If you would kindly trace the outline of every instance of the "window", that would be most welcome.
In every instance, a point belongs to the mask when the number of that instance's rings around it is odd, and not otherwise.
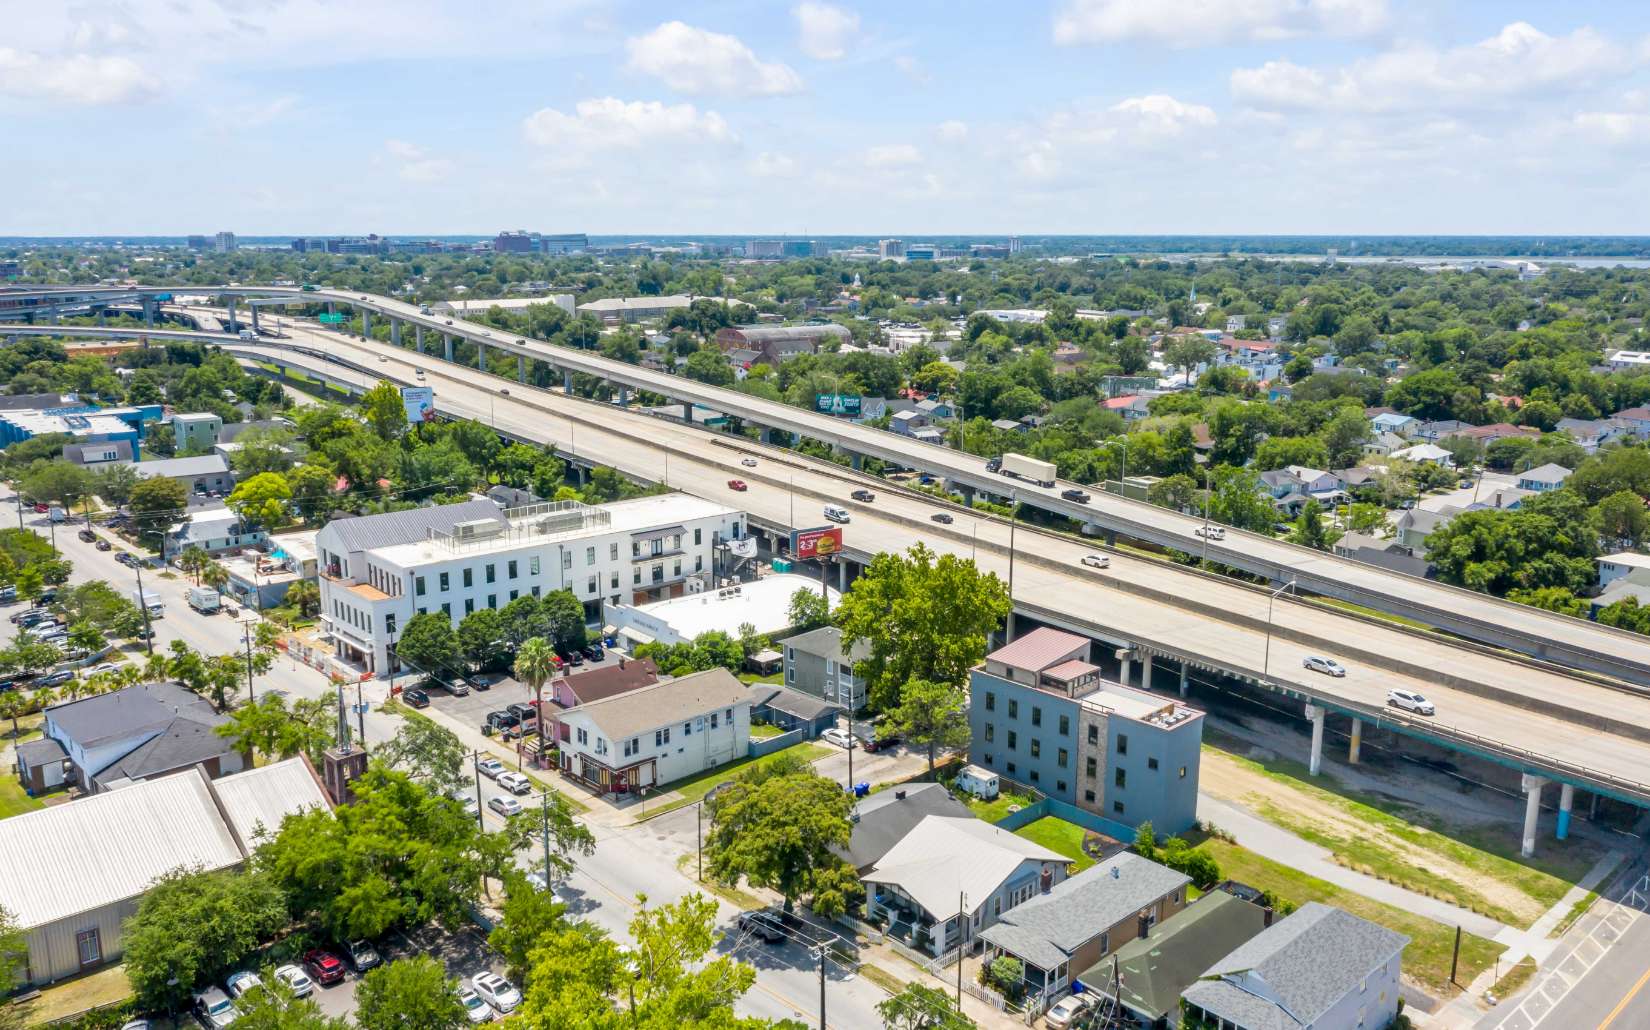
[[[710,728],[714,730],[718,728],[719,724],[719,719],[720,713],[712,712],[710,716]]]
[[[395,613],[388,613],[385,617],[385,630],[386,634],[393,635],[396,631],[397,618]]]
[[[419,606],[417,610],[417,614],[427,614],[427,608],[423,606]]]
[[[1036,783],[1040,781],[1040,773],[1034,769],[1030,771],[1029,778],[1032,783]]]
[[[640,585],[642,581],[642,574],[640,565],[633,568],[633,585]]]
[[[473,586],[473,570],[467,567],[462,570],[462,587],[469,588]]]
[[[519,595],[519,590],[513,589],[509,592],[509,600],[513,601],[517,599]]]
[[[536,585],[532,587],[531,593],[533,597],[536,598],[540,597],[541,589],[539,586]]]
[[[987,723],[984,728],[984,740],[989,743],[994,741],[994,724],[990,723]]]
[[[684,737],[692,734],[693,728],[691,721],[683,724],[682,732]]]
[[[530,556],[529,561],[529,575],[538,575],[541,571],[541,561],[539,556]]]
[[[497,609],[497,594],[489,594],[487,597],[487,607],[490,609]]]
[[[985,711],[995,711],[995,693],[987,690],[985,697]]]
[[[594,576],[587,577],[587,593],[594,594],[598,591],[598,577]]]
[[[694,561],[694,567],[696,573],[703,570],[703,555],[696,555]]]
[[[593,565],[596,561],[596,548],[592,545],[586,547],[585,561],[587,565]]]
[[[1101,955],[1109,954],[1109,930],[1101,934],[1100,944],[1101,948]]]
[[[1123,814],[1126,809],[1122,801],[1114,801],[1112,807],[1113,812],[1117,814]]]
[[[680,559],[676,559],[673,561],[672,576],[675,577],[682,575],[682,564]]]
[[[609,556],[610,560],[617,561],[619,558],[619,547],[618,543],[614,542],[609,545]]]
[[[95,928],[77,932],[76,937],[77,952],[80,966],[85,967],[102,961],[99,929]]]
[[[1148,758],[1147,766],[1148,770],[1156,771],[1159,767],[1158,759],[1154,757],[1152,758]]]
[[[1088,743],[1091,745],[1098,745],[1099,739],[1098,726],[1092,724],[1088,726]]]
[[[496,563],[488,563],[485,567],[485,582],[490,584],[495,582],[496,578]]]
[[[1118,768],[1114,770],[1114,786],[1118,788],[1126,788],[1126,770],[1122,768]]]
[[[696,527],[694,530],[694,544],[699,546],[702,542],[702,529]]]
[[[475,603],[473,598],[466,598],[464,602],[464,608],[466,616],[474,612]]]
[[[415,579],[415,594],[418,596],[424,596],[426,592],[426,578],[423,576],[417,576]]]
[[[576,731],[576,739],[579,744],[583,745],[588,743],[588,734],[586,728],[578,728]]]
[[[1057,752],[1057,766],[1062,769],[1067,767],[1069,758],[1069,754],[1066,748],[1060,748]]]
[[[1017,750],[1017,733],[1011,729],[1008,733],[1007,743],[1010,750]]]
[[[1186,766],[1179,766],[1178,778],[1183,779],[1186,777],[1186,773],[1187,771]]]
[[[785,671],[785,676],[787,684],[794,684],[795,680],[795,670],[794,666],[787,664]]]
[[[613,571],[610,576],[610,589],[615,590],[619,589],[619,575],[617,571]]]
[[[1032,706],[1031,722],[1033,727],[1041,727],[1041,710],[1040,706]]]
[[[632,557],[635,558],[640,556],[640,542],[633,539],[632,546]]]
[[[1016,763],[1012,762],[1008,762],[1006,768],[1008,774],[1012,776],[1016,774]]]
[[[518,561],[512,559],[507,562],[507,575],[509,579],[514,579],[518,577]]]
[[[1011,698],[1008,702],[1008,715],[1010,719],[1018,719],[1018,705],[1017,700]]]
[[[982,757],[985,765],[990,766],[994,765],[994,760],[991,753],[984,753]]]
[[[441,608],[444,615],[451,617],[451,604],[447,602],[442,602]]]
[[[1091,756],[1086,759],[1086,763],[1085,772],[1087,777],[1094,778],[1097,776],[1097,762],[1096,758]]]
[[[655,732],[655,747],[666,745],[670,742],[670,730],[668,727]]]
[[[1036,758],[1040,757],[1040,739],[1036,738],[1032,738],[1030,742],[1030,751],[1031,757]]]
[[[572,552],[563,550],[561,554],[562,569],[565,571],[571,569],[572,563]]]
[[[623,754],[626,758],[634,756],[639,750],[639,738],[632,738],[624,743]]]
[[[445,592],[449,590],[450,586],[450,573],[446,572],[439,573],[439,590]]]
[[[1124,734],[1118,734],[1116,749],[1118,755],[1127,755],[1128,751],[1128,737]]]
[[[1066,792],[1068,788],[1066,781],[1062,780],[1057,781],[1057,791],[1062,794]]]
[[[1085,802],[1091,804],[1095,803],[1096,799],[1095,791],[1091,790],[1085,790],[1084,795]]]
[[[1061,715],[1059,718],[1059,734],[1063,736],[1069,735],[1070,731],[1070,720],[1068,715]]]

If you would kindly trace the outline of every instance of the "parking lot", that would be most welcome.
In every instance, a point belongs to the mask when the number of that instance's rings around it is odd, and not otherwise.
[[[473,685],[467,696],[454,696],[446,688],[434,687],[427,690],[432,706],[449,716],[479,730],[490,712],[506,709],[511,703],[523,703],[533,699],[533,692],[523,684],[509,677],[499,677],[495,675],[471,677],[472,684],[483,681],[491,681],[487,689],[479,689]]]

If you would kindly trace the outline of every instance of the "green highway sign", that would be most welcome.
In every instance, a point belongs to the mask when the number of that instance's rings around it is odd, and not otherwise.
[[[324,324],[342,324],[345,320],[345,315],[338,313],[322,314],[318,316],[318,320]]]

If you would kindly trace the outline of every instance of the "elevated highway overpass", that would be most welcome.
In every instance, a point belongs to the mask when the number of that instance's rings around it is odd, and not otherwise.
[[[857,457],[872,457],[939,476],[963,490],[1007,497],[1081,522],[1091,529],[1193,554],[1281,583],[1293,581],[1301,591],[1356,604],[1430,625],[1464,638],[1644,686],[1650,686],[1650,638],[1554,614],[1235,529],[1218,542],[1196,536],[1204,520],[1101,491],[1084,503],[1060,497],[1061,490],[1077,485],[1061,481],[1048,488],[990,473],[983,458],[731,390],[510,334],[485,325],[421,313],[417,306],[389,298],[325,288],[230,286],[173,286],[114,291],[125,295],[192,294],[271,303],[347,305],[363,313],[368,330],[375,315],[389,320],[392,342],[424,352],[426,334],[432,349],[441,340],[441,355],[451,359],[455,340],[517,356],[522,379],[529,360],[548,364],[569,380],[574,372],[588,374],[628,390],[643,390],[686,404],[701,404],[753,425],[821,440]],[[76,293],[72,288],[0,290],[0,305],[9,297]],[[403,339],[403,326],[412,327],[411,340]]]
[[[1092,542],[1017,525],[785,450],[554,391],[527,387],[471,368],[419,357],[405,349],[292,323],[287,340],[251,342],[229,334],[163,330],[150,336],[218,344],[244,361],[364,390],[379,378],[411,386],[422,368],[442,413],[492,424],[502,435],[549,447],[577,461],[606,463],[631,476],[743,506],[756,526],[779,531],[818,524],[823,503],[844,504],[853,514],[844,536],[851,562],[921,541],[938,551],[968,556],[1010,582],[1018,616],[1069,629],[1102,642],[1106,667],[1128,681],[1170,690],[1197,669],[1244,680],[1304,704],[1314,730],[1313,765],[1317,764],[1326,714],[1349,719],[1354,735],[1375,726],[1485,758],[1522,775],[1530,797],[1539,799],[1543,783],[1558,781],[1563,804],[1576,788],[1650,807],[1650,695],[1577,677],[1561,667],[1302,602],[1236,581],[1121,551],[1108,551],[1108,570],[1082,566],[1083,556],[1105,549]],[[1412,717],[1384,706],[1386,691],[1396,686],[1423,692],[1439,706],[1436,719]],[[1335,655],[1349,668],[1344,680],[1306,673],[1302,659],[1319,652]],[[76,336],[136,335],[139,330],[74,328]],[[852,502],[848,493],[861,485],[878,491],[875,503]],[[730,477],[745,480],[750,490],[733,494],[726,485]],[[931,520],[940,511],[954,517],[948,526]],[[754,470],[740,463],[749,454],[760,462]],[[65,331],[33,326],[29,334]]]

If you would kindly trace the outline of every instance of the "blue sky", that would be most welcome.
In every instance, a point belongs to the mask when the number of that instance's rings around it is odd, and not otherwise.
[[[505,228],[602,233],[1604,233],[1650,233],[1650,11],[1635,3],[1411,2],[1404,0],[1064,0],[1037,2],[606,3],[599,0],[134,0],[53,3],[0,0],[0,131],[11,145],[0,165],[0,234],[321,233],[483,233]]]

